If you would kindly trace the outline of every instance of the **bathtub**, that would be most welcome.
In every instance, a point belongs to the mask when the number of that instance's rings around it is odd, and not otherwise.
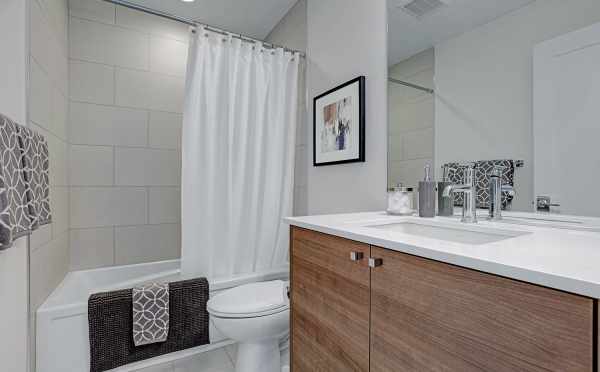
[[[180,280],[180,260],[172,260],[152,263],[122,266],[80,271],[70,272],[36,312],[36,371],[41,372],[80,372],[89,371],[89,347],[87,309],[88,296],[93,293],[128,288],[138,284],[156,281],[164,281],[168,282]],[[233,343],[219,334],[211,323],[210,330],[210,344],[161,356],[114,369],[114,372],[132,371],[161,364],[207,351]],[[234,276],[209,280],[211,296],[225,289],[247,283],[253,282],[289,278],[289,268],[285,266],[260,273]]]

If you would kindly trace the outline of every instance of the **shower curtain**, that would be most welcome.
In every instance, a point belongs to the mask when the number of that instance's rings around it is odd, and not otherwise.
[[[289,230],[281,219],[292,214],[295,141],[298,110],[298,99],[300,56],[280,49],[265,49],[261,43],[251,43],[198,28],[191,36],[189,51],[182,139],[182,273],[185,277],[204,276],[211,278],[263,271],[270,268],[283,265],[287,262]]]

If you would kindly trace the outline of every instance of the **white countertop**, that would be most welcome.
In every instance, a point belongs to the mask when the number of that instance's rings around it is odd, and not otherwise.
[[[572,217],[582,227],[578,230],[486,221],[482,216],[478,224],[462,224],[457,217],[437,217],[430,219],[425,219],[414,216],[391,216],[384,212],[366,212],[360,213],[295,217],[286,218],[285,222],[292,225],[418,256],[561,290],[594,298],[600,298],[600,219]],[[412,222],[438,225],[445,227],[470,229],[474,231],[481,229],[497,229],[526,234],[499,241],[482,244],[467,244],[392,231],[373,228],[372,225],[389,224],[399,222]],[[530,213],[508,212],[505,217],[538,218],[540,215]],[[548,218],[564,218],[561,216],[548,216]]]

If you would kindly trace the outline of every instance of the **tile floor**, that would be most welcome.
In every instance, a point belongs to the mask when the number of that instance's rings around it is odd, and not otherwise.
[[[237,351],[237,345],[233,344],[223,348],[214,350],[195,356],[157,366],[136,370],[135,372],[235,372],[235,362]],[[282,355],[284,365],[289,365],[289,352],[285,351]],[[289,372],[289,367],[283,367],[281,372]]]
[[[214,350],[192,357],[172,362],[157,366],[137,370],[136,372],[234,372],[234,368],[235,354],[237,349],[235,345],[234,345],[223,348]]]

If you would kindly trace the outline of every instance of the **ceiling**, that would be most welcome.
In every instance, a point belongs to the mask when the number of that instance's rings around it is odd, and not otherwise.
[[[397,63],[454,36],[461,34],[475,27],[489,22],[505,14],[531,3],[536,0],[440,0],[447,4],[430,13],[425,15],[419,19],[410,14],[403,9],[402,5],[407,4],[409,0],[388,0],[389,32],[388,38],[389,48],[388,53],[390,66]]]
[[[195,20],[213,26],[263,40],[268,34],[290,9],[297,0],[196,0],[192,2],[184,2],[180,0],[127,0],[131,3],[141,5],[148,8],[165,12],[181,17]]]

